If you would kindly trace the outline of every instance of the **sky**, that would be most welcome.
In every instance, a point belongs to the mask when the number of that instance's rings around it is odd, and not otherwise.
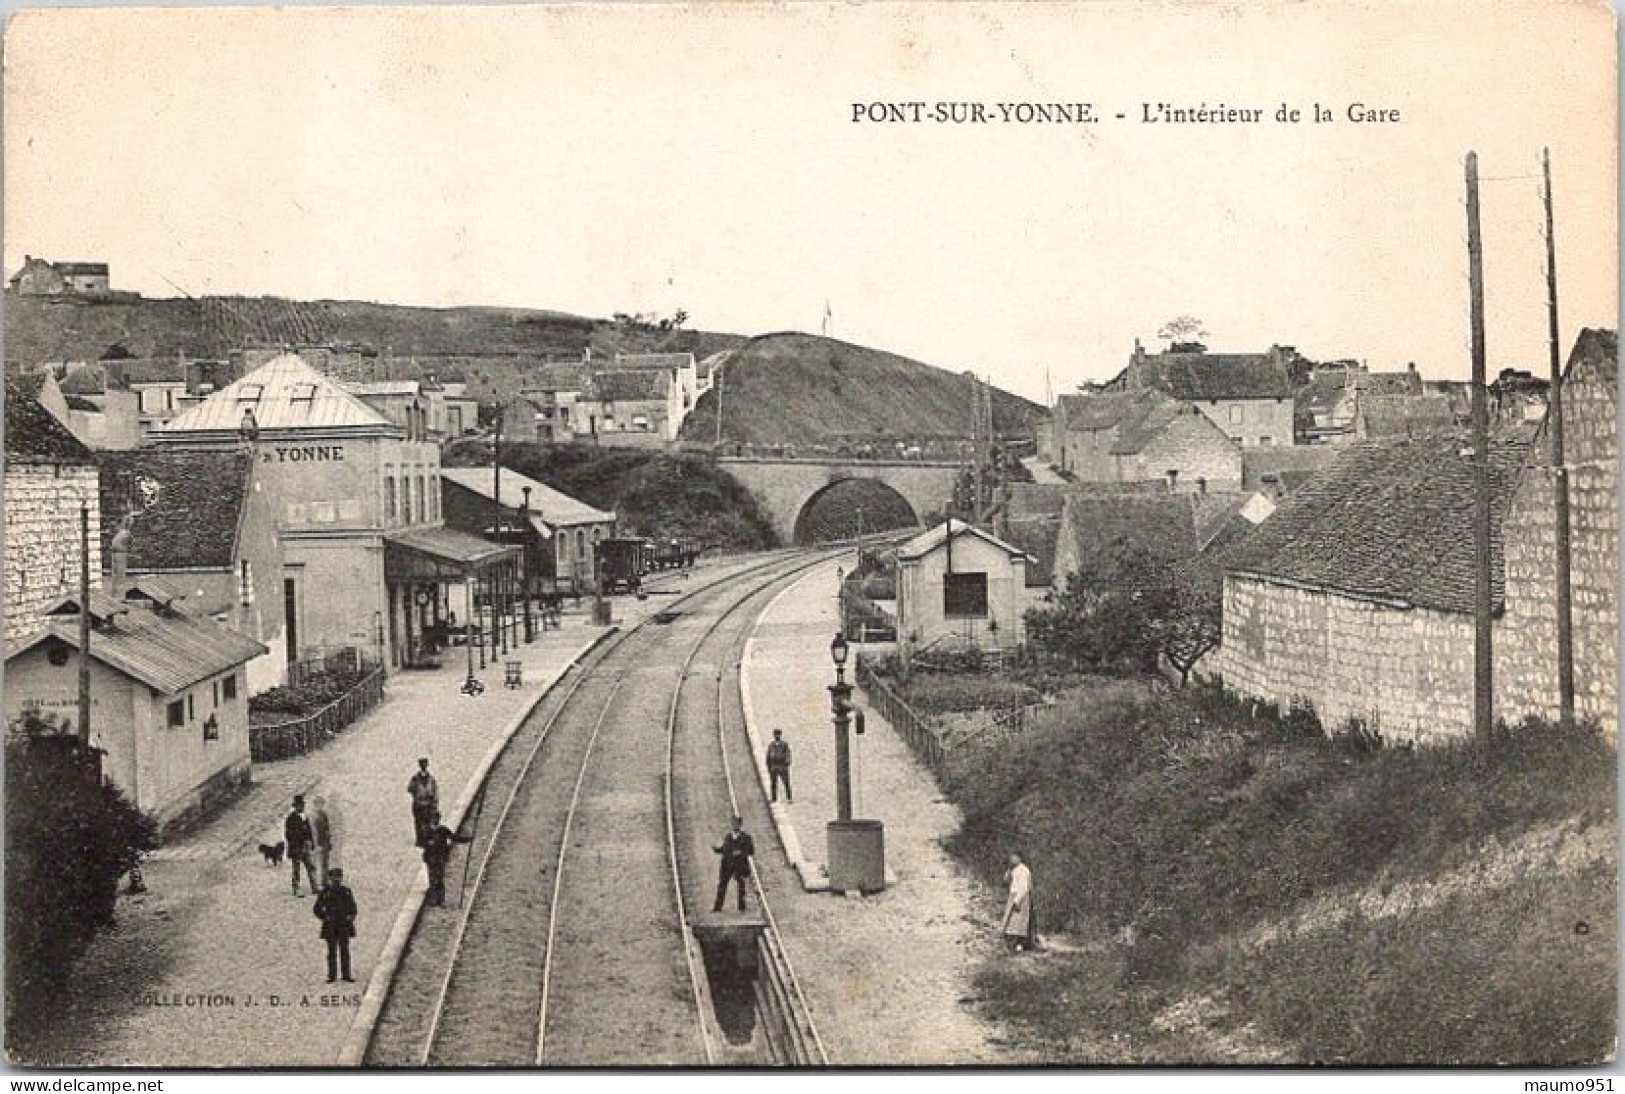
[[[1469,368],[1464,154],[1480,155],[1489,366],[1548,367],[1539,153],[1552,149],[1564,354],[1582,326],[1617,326],[1616,97],[1612,11],[1603,3],[1420,3],[618,6],[479,8],[53,10],[13,17],[5,38],[4,263],[13,272],[27,255],[110,263],[115,286],[155,296],[214,293],[548,308],[588,315],[686,310],[694,327],[748,334],[791,329],[828,333],[958,371],[972,369],[1030,398],[1110,376],[1173,315],[1199,316],[1214,350],[1251,351],[1288,343],[1313,358],[1359,358],[1380,370],[1416,363],[1427,377],[1466,378]],[[995,121],[964,124],[853,122],[855,102],[980,103]],[[1262,108],[1262,124],[1145,124],[1143,104]],[[1093,124],[1003,124],[996,103],[1090,102]],[[1399,111],[1398,123],[1353,123],[1349,104]],[[1275,123],[1281,104],[1301,110],[1303,122]],[[1309,120],[1318,101],[1336,121]]]

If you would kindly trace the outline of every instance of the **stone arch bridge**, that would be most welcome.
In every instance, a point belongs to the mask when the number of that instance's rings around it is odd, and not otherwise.
[[[809,505],[837,483],[866,479],[890,489],[910,507],[917,523],[928,513],[946,511],[952,500],[954,487],[963,467],[957,462],[910,460],[870,460],[808,459],[741,456],[719,456],[718,465],[741,482],[751,493],[783,543],[795,543],[799,520]]]

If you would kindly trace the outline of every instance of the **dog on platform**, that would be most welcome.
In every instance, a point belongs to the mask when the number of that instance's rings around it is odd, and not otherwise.
[[[267,866],[277,866],[281,864],[284,858],[286,847],[285,842],[280,841],[273,845],[262,843],[258,845],[258,849],[265,861]]]

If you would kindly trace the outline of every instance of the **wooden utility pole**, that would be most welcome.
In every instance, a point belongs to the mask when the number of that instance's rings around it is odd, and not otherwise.
[[[79,640],[78,683],[78,709],[77,734],[81,747],[88,750],[91,740],[91,692],[90,647],[91,638],[89,505],[82,501],[80,507],[81,555],[80,564],[78,636]]]
[[[498,401],[494,423],[493,454],[493,540],[500,547],[502,543],[503,522],[502,505],[500,499],[500,456],[503,420],[503,407]],[[505,644],[505,636],[502,632],[502,605],[503,585],[500,561],[492,572],[492,580],[488,582],[488,599],[491,621],[491,658],[494,665],[498,656],[499,644]]]
[[[1549,149],[1543,149],[1542,162],[1543,167],[1550,374],[1549,406],[1547,420],[1555,502],[1556,610],[1560,722],[1566,727],[1572,726],[1575,717],[1569,487],[1567,469],[1565,465],[1561,359],[1556,271],[1553,203]]]
[[[972,502],[971,519],[973,523],[980,519],[983,508],[983,500],[981,427],[982,421],[980,379],[973,373],[968,373],[971,383],[971,401],[972,417],[971,440]]]
[[[1479,200],[1478,160],[1475,152],[1467,152],[1465,169],[1470,294],[1472,465],[1475,562],[1474,587],[1474,732],[1481,738],[1487,737],[1493,728],[1493,676],[1490,521],[1484,299]]]

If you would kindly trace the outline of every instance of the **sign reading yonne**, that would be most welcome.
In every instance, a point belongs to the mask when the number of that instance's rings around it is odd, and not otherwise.
[[[304,462],[342,462],[345,456],[343,444],[321,444],[319,445],[273,446],[263,449],[262,462],[273,463]]]

